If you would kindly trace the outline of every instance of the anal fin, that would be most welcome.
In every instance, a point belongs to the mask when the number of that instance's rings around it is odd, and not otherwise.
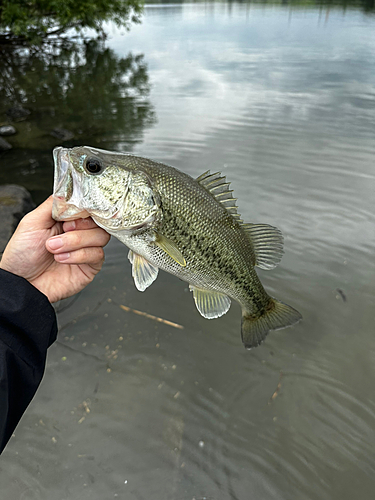
[[[211,319],[218,318],[225,314],[229,310],[231,303],[230,298],[226,295],[215,291],[211,291],[200,289],[194,286],[190,285],[189,287],[193,294],[194,300],[197,308],[201,315],[207,319]]]
[[[132,265],[132,274],[136,288],[140,291],[144,291],[154,282],[157,277],[158,273],[158,268],[145,259],[145,258],[129,249],[128,258]]]

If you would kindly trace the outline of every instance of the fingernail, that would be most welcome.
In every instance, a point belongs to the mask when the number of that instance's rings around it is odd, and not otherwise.
[[[55,255],[55,259],[59,261],[64,261],[68,259],[69,259],[71,254],[68,252],[64,253],[63,253]]]
[[[72,230],[74,230],[76,227],[76,222],[74,221],[69,221],[64,224],[64,231],[66,232]]]
[[[63,245],[63,240],[60,238],[52,238],[48,241],[48,245],[52,250],[56,250],[62,247]]]

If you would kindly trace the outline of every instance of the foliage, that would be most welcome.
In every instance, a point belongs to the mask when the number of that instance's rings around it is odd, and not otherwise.
[[[70,28],[75,28],[79,31],[84,28],[92,28],[102,34],[102,26],[105,21],[113,21],[119,26],[129,28],[130,22],[139,22],[142,9],[142,0],[0,0],[0,37],[4,39],[19,37],[34,40],[42,38],[50,34],[63,32]]]

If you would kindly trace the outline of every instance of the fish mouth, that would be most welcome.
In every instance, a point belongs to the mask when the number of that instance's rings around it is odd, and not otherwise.
[[[80,218],[86,218],[91,215],[85,210],[73,203],[73,183],[74,183],[69,155],[69,151],[62,147],[58,147],[53,150],[54,166],[54,176],[53,199],[52,216],[55,221],[68,221]]]
[[[57,221],[68,221],[75,220],[81,218],[87,218],[91,215],[85,210],[80,209],[74,205],[67,203],[63,198],[54,196],[52,210],[52,218]]]

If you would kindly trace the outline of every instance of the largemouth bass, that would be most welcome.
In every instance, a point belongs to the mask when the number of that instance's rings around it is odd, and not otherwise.
[[[91,216],[96,223],[129,247],[129,259],[132,265],[132,274],[137,290],[144,291],[156,278],[160,268],[189,283],[197,309],[206,319],[218,318],[229,310],[232,299],[237,300],[242,308],[242,340],[246,348],[258,347],[269,331],[287,327],[299,321],[302,317],[295,309],[269,296],[264,289],[255,270],[255,266],[264,269],[272,269],[280,262],[283,251],[283,240],[281,232],[277,228],[264,224],[244,223],[237,212],[236,202],[225,178],[219,173],[206,172],[196,179],[174,168],[152,160],[127,154],[106,151],[86,146],[69,149],[60,147],[53,151],[55,167],[53,218],[62,221]]]

